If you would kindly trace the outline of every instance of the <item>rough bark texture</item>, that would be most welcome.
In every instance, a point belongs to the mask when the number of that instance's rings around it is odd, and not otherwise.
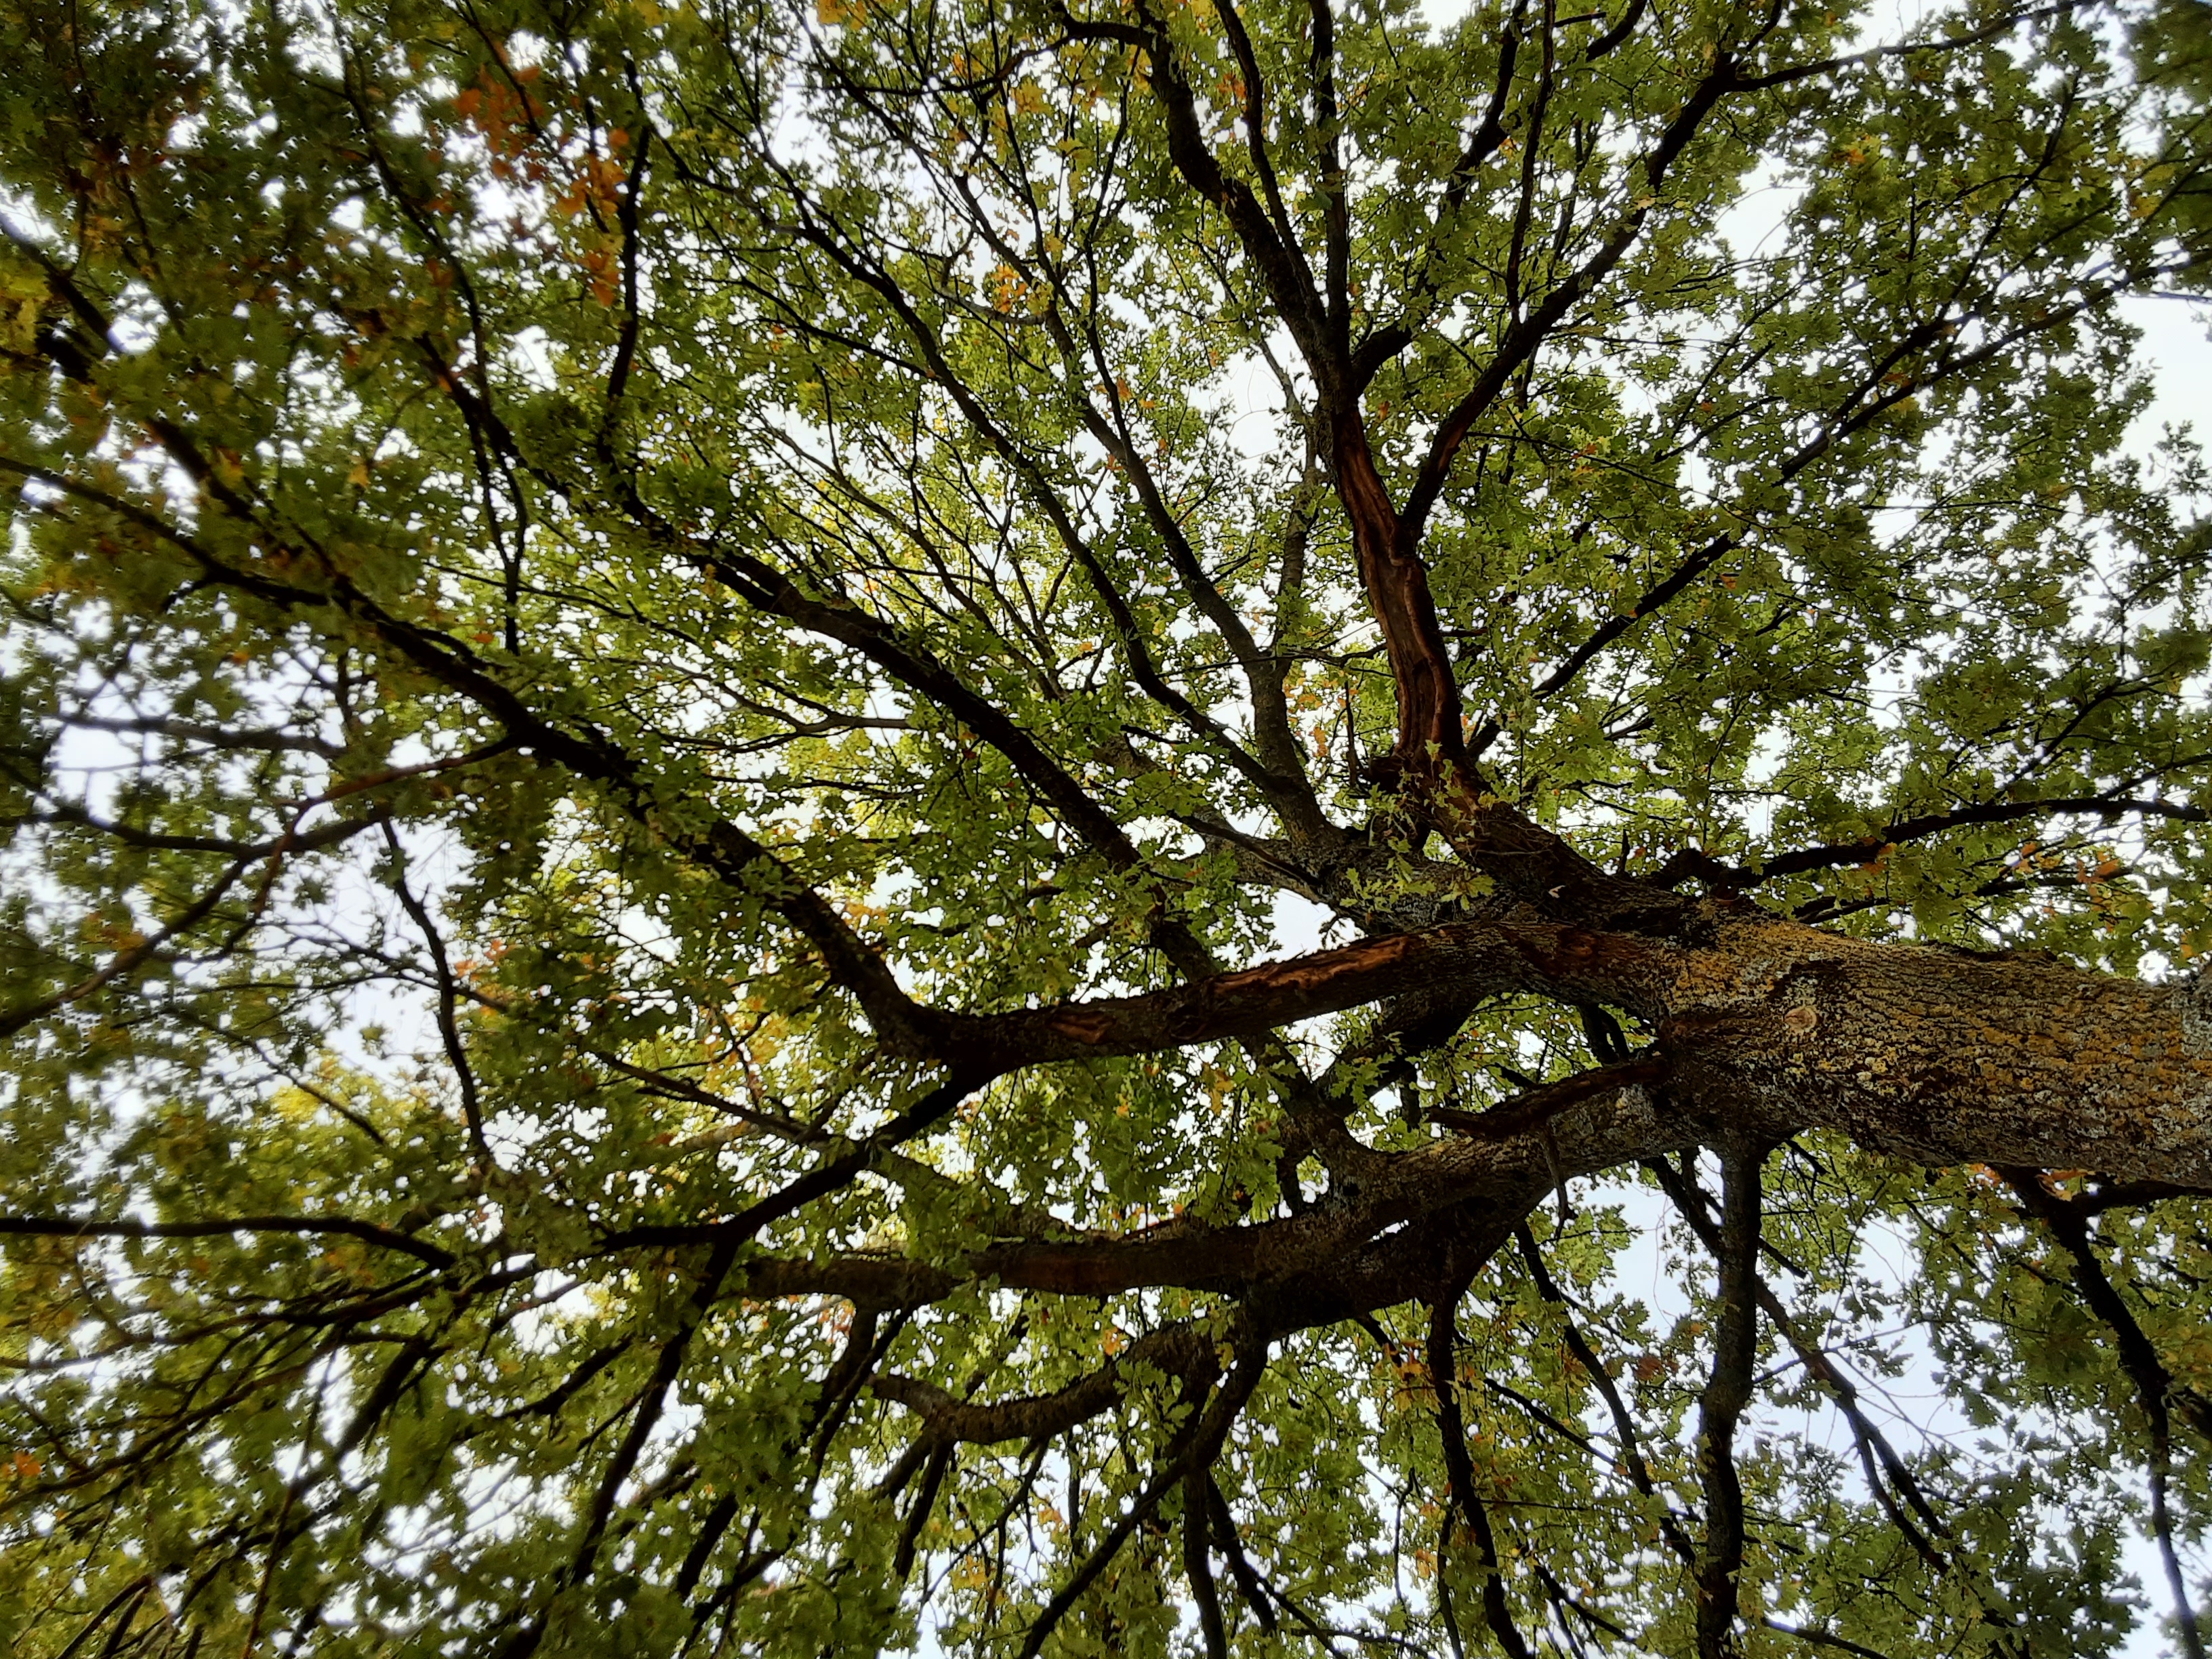
[[[1870,944],[1765,916],[1721,921],[1711,947],[1686,952],[1662,994],[1662,1039],[1678,1051],[1687,1098],[1753,1103],[1749,1127],[1830,1127],[1880,1150],[1936,1164],[1973,1162],[2092,1168],[2129,1177],[2212,1183],[2212,1054],[2200,981],[2155,985],[2082,973],[2052,963],[1926,946]]]
[[[1416,991],[1479,1000],[1518,990],[1626,1009],[1653,1023],[1671,1070],[1670,1095],[1689,1113],[1775,1136],[1812,1127],[1836,1129],[1871,1147],[1940,1164],[1963,1161],[2098,1169],[2123,1177],[2212,1182],[2212,1003],[2196,978],[2163,986],[2091,974],[2044,961],[1911,944],[1866,942],[1721,899],[1692,910],[1674,938],[1560,924],[1525,906],[1220,976],[1168,992],[956,1020],[945,1026],[940,1058],[998,1073],[1025,1064],[1133,1053],[1261,1033],[1286,1023]]]
[[[970,1447],[1019,1449],[1023,1504],[1051,1445],[1121,1418],[1134,1474],[1104,1517],[1072,1489],[1050,1593],[1020,1631],[986,1620],[1004,1650],[1035,1655],[1133,1540],[1182,1524],[1178,1559],[1209,1656],[1245,1616],[1330,1634],[1248,1560],[1212,1472],[1282,1343],[1339,1325],[1426,1395],[1406,1418],[1441,1437],[1440,1548],[1496,1644],[1525,1655],[1574,1614],[1570,1589],[1508,1548],[1514,1500],[1485,1492],[1459,1313],[1516,1232],[1543,1316],[1605,1400],[1614,1474],[1681,1595],[1698,1653],[1735,1655],[1760,1522],[1738,1478],[1762,1330],[1844,1407],[1870,1488],[1934,1573],[1954,1546],[1905,1463],[1759,1274],[1764,1150],[1809,1129],[1924,1165],[1991,1166],[2076,1263],[2154,1425],[2156,1521],[2185,1599],[2166,1482],[2176,1430],[2212,1421],[2103,1274],[2094,1205],[2212,1190],[2212,981],[2126,979],[2027,956],[1873,940],[1772,896],[1786,879],[1837,877],[1885,842],[2027,826],[2057,813],[2198,825],[2195,659],[2153,629],[2112,658],[2121,691],[2068,689],[1973,733],[1980,782],[1869,762],[1825,845],[1690,841],[1732,691],[1646,743],[1637,700],[1702,691],[1762,651],[1825,695],[1871,696],[1876,659],[1812,611],[1933,616],[1955,591],[1863,532],[1923,480],[1912,421],[1943,419],[2007,490],[2036,496],[1992,561],[2079,574],[2034,538],[2154,535],[1974,425],[1984,373],[2084,363],[2124,388],[2109,307],[2202,278],[2158,190],[2202,179],[2177,141],[2155,167],[2107,127],[1971,138],[1945,77],[2071,8],[1984,9],[1908,46],[1834,57],[1817,8],[1497,8],[1437,52],[1480,47],[1496,89],[1431,154],[1346,160],[1394,86],[1404,13],[1320,1],[1248,17],[1233,3],[704,9],[574,40],[540,18],[524,66],[477,23],[311,75],[284,53],[264,67],[310,100],[280,119],[238,88],[115,119],[114,132],[214,134],[141,156],[82,112],[98,103],[72,14],[45,71],[51,222],[75,243],[8,224],[21,449],[0,458],[47,570],[9,602],[52,629],[52,709],[21,710],[10,678],[6,826],[84,906],[70,922],[0,916],[47,957],[0,1023],[33,1055],[48,1031],[87,1050],[56,1108],[95,1118],[110,1049],[232,1041],[288,1079],[325,1036],[282,984],[397,988],[430,1006],[441,1050],[378,1109],[441,1131],[449,1079],[461,1151],[392,1132],[309,1077],[314,1182],[241,1186],[231,1214],[160,1163],[165,1125],[102,1120],[85,1145],[161,1142],[112,1185],[30,1177],[0,1237],[169,1287],[123,1313],[40,1261],[34,1387],[58,1332],[117,1376],[219,1345],[145,1443],[222,1445],[233,1412],[319,1377],[282,1443],[306,1448],[273,1518],[222,1517],[197,1584],[258,1581],[249,1655],[303,1536],[404,1401],[470,1381],[480,1427],[578,1419],[558,1566],[479,1623],[525,1659],[593,1578],[651,1583],[653,1540],[692,1528],[668,1582],[691,1638],[731,1612],[814,1518],[824,1462],[845,1427],[864,1528],[901,1505],[886,1557],[902,1586]],[[1573,1322],[1531,1222],[1579,1177],[1650,1168],[1717,1261],[1697,1498],[1636,1443],[1633,1391]],[[1636,331],[1749,268],[1712,236],[1755,160],[1787,157],[1914,264],[1881,304],[1866,272],[1802,223],[1777,270],[1863,308],[1821,342],[1770,327],[1790,290],[1747,288],[1711,384],[1669,363],[1663,434],[1590,411],[1620,393]],[[574,1275],[615,1333],[517,1401],[483,1356],[532,1326],[507,1303]],[[1275,352],[1291,448],[1276,473],[1208,471],[1218,368]],[[56,1514],[111,1475],[123,1505],[165,1452],[71,1449],[76,1403],[0,1472],[0,1515],[45,1478]],[[1274,887],[1326,907],[1352,940],[1226,970]],[[1115,1090],[1159,1056],[1160,1097],[1234,1066],[1217,1141],[1194,1101],[1118,1146]],[[385,854],[349,869],[415,930],[330,938],[320,876],[374,828]],[[190,745],[64,794],[48,765],[87,731]],[[804,1338],[750,1346],[742,1319],[819,1297],[851,1310],[817,1378]],[[2113,94],[2079,66],[2094,30],[2040,62],[2057,128]],[[1024,1165],[970,1120],[1034,1097],[1060,1115]],[[1563,784],[1507,734],[1552,722],[1603,754]],[[2077,388],[2021,394],[2053,449],[2093,439]],[[2179,610],[2183,556],[2135,546],[2129,580]],[[206,1145],[231,1135],[246,1060],[209,1069]],[[1133,1200],[1106,1178],[1115,1156],[1187,1155]],[[1051,1314],[1150,1328],[1025,1350]],[[1877,174],[1912,198],[1908,234],[1851,194]],[[233,1330],[271,1336],[266,1369],[230,1390]],[[409,885],[416,844],[452,843],[443,895]],[[2025,849],[1945,915],[2033,884]],[[328,1148],[373,1146],[386,1184],[348,1183]],[[1884,133],[1833,155],[1808,109]],[[293,416],[253,376],[346,398]],[[1797,683],[1778,669],[1756,720],[1781,733]],[[2108,716],[2051,794],[2033,771]],[[1546,523],[1495,525],[1498,494],[1543,498]],[[1696,1184],[1698,1149],[1723,1154],[1717,1221]],[[2026,635],[1992,674],[2089,633]],[[277,733],[185,717],[291,710]],[[419,501],[380,494],[380,470],[418,466]],[[1583,486],[1601,459],[1638,477],[1617,498]],[[1644,875],[1622,823],[1662,826]],[[811,1582],[835,1587],[854,1562],[823,1555]]]

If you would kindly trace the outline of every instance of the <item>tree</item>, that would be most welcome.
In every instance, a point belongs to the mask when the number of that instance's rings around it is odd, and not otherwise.
[[[6,864],[0,1623],[22,1655],[977,1652],[2107,1654],[2146,1616],[2196,1656],[2191,1557],[2212,1518],[2212,993],[2188,969],[2212,944],[2208,480],[2187,434],[2130,446],[2149,392],[2130,305],[2203,293],[2212,268],[2212,33],[2198,4],[1964,3],[1895,33],[1880,8],[1480,0],[1462,16],[1329,0],[334,0],[5,8]]]

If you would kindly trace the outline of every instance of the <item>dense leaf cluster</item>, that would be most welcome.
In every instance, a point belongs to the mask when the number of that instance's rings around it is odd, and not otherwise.
[[[0,1],[0,1637],[25,1656],[1007,1653],[2107,1655],[2158,1623],[2191,1656],[2212,1503],[2212,1176],[1904,1159],[1869,1136],[1711,1090],[1626,963],[1631,947],[1691,951],[1753,910],[1859,939],[2160,980],[2212,950],[2212,550],[2191,436],[2145,441],[2140,305],[2203,293],[2212,261],[2212,25],[2196,0],[1944,7],[1896,34],[1882,7],[1479,0],[1459,15],[1390,0]]]

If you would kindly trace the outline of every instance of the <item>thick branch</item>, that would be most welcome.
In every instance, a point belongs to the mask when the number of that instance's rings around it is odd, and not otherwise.
[[[869,1385],[875,1395],[906,1406],[921,1417],[930,1437],[949,1441],[989,1443],[1053,1436],[1114,1407],[1144,1369],[1198,1383],[1210,1381],[1216,1370],[1212,1341],[1190,1325],[1176,1325],[1138,1339],[1123,1355],[1052,1394],[976,1405],[921,1380],[896,1376],[878,1377]]]
[[[1479,995],[1525,988],[1650,1009],[1667,965],[1664,948],[1631,935],[1602,933],[1549,923],[1522,909],[1500,908],[1491,920],[1449,923],[1420,932],[1385,936],[1139,996],[1095,1000],[1000,1015],[956,1017],[946,1029],[947,1041],[993,1071],[1047,1061],[1163,1050],[1224,1038],[1255,1036],[1297,1021],[1449,981]]]
[[[1733,1453],[1736,1425],[1750,1403],[1756,1347],[1756,1316],[1753,1290],[1759,1231],[1760,1156],[1738,1141],[1724,1148],[1717,1316],[1711,1372],[1701,1398],[1698,1468],[1706,1498],[1708,1527],[1694,1571],[1699,1659],[1729,1659],[1741,1650],[1736,1632],[1738,1584],[1746,1542],[1743,1496]]]

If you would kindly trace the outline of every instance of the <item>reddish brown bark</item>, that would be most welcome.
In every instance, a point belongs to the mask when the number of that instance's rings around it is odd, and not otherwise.
[[[1350,525],[1368,605],[1381,629],[1395,686],[1399,716],[1395,756],[1407,775],[1431,781],[1465,766],[1462,705],[1448,648],[1437,615],[1425,563],[1413,550],[1401,546],[1399,517],[1375,466],[1363,416],[1356,405],[1335,412],[1333,434],[1336,491]]]

